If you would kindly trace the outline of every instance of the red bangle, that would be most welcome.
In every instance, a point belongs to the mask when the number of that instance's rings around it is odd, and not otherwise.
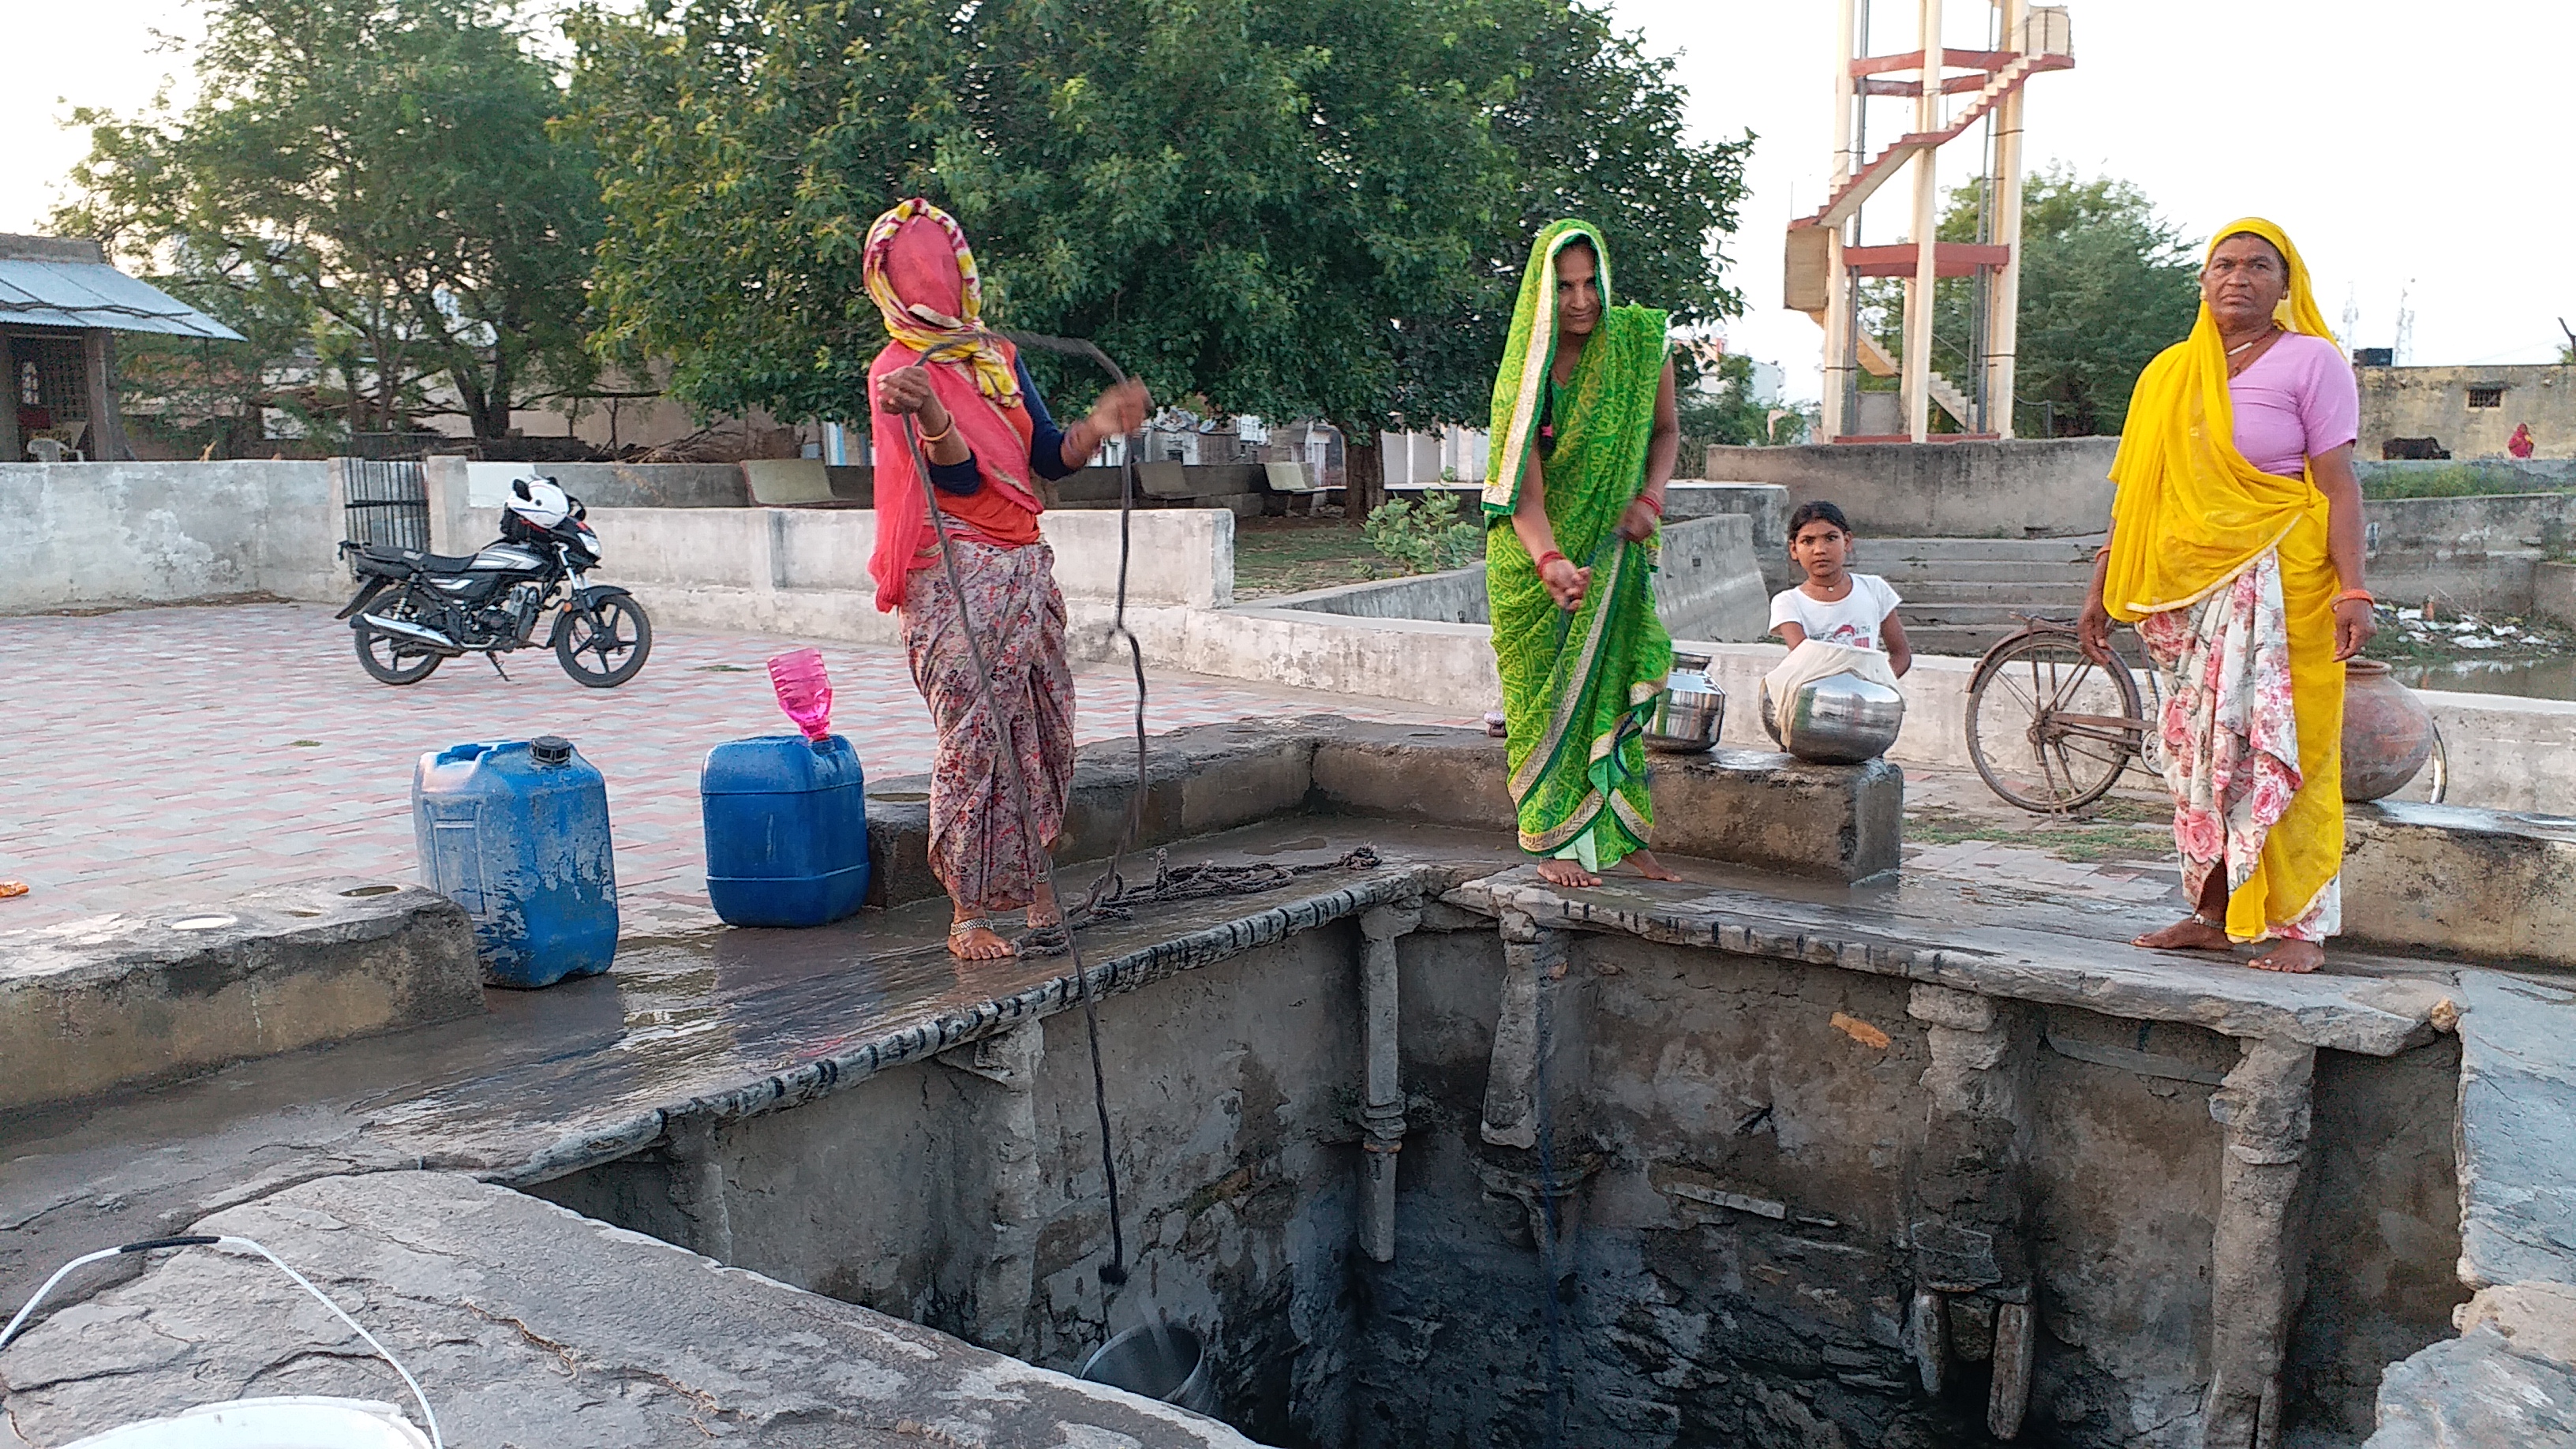
[[[1658,519],[1662,518],[1664,514],[1664,505],[1660,500],[1650,495],[1641,493],[1638,499],[1652,510]]]
[[[2371,603],[2375,608],[2377,601],[2375,595],[2364,589],[2348,589],[2337,595],[2333,601],[2335,605],[2352,600],[2359,600]]]
[[[1552,549],[1543,553],[1538,559],[1535,566],[1538,572],[1543,575],[1546,564],[1551,560],[1565,561],[1566,556],[1557,550]]]

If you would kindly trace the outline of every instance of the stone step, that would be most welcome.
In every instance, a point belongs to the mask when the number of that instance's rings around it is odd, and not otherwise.
[[[2039,582],[1986,582],[1936,578],[1918,581],[1911,585],[1890,578],[1909,612],[1922,605],[1938,604],[1947,606],[1988,605],[2037,610],[2075,610],[2082,605],[2089,583],[2069,581]]]
[[[2099,534],[2078,537],[1965,539],[1957,538],[1861,537],[1862,556],[1886,563],[1894,560],[1951,561],[2081,562],[2088,565],[2102,538]]]
[[[1864,541],[1862,552],[1851,561],[1852,569],[1881,575],[1906,593],[1908,584],[1946,581],[2012,583],[2072,583],[2080,586],[2088,583],[2092,572],[2089,558],[2074,561],[1972,560],[1927,560],[1900,558],[1889,555],[1882,544]]]
[[[2018,628],[2026,614],[2072,622],[2080,605],[2078,601],[2059,605],[2030,601],[2003,603],[1918,602],[1910,599],[1900,606],[1899,613],[1909,629],[1919,626],[1948,625],[2006,625]]]
[[[2017,621],[2010,625],[1918,625],[1908,620],[1905,626],[1909,643],[1915,654],[1973,658],[1979,657],[2000,640],[2017,631],[2020,626]]]

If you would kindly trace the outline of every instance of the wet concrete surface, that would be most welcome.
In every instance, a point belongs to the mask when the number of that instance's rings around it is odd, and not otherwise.
[[[433,1167],[524,1185],[623,1155],[657,1140],[671,1115],[743,1116],[788,1107],[1023,1019],[1072,1007],[1074,986],[1063,957],[962,965],[944,951],[947,903],[937,900],[808,931],[723,930],[628,943],[611,974],[532,993],[489,991],[485,1016],[233,1066],[170,1086],[0,1120],[0,1300],[22,1297],[34,1275],[81,1251],[177,1230],[205,1213],[331,1173]],[[1177,847],[1171,860],[1325,866],[1362,843],[1379,851],[1377,869],[1320,871],[1253,894],[1160,905],[1083,932],[1084,963],[1102,990],[1125,990],[1402,897],[1425,895],[1522,863],[1506,837],[1367,819],[1290,816]],[[2137,961],[2126,939],[2171,917],[2171,904],[2142,888],[2123,900],[1918,872],[1891,887],[1855,887],[1675,859],[1690,888],[1721,888],[1739,903],[1776,902],[1784,920],[1849,923],[1874,934],[1935,942],[1996,928],[2102,945],[2105,960]],[[2440,965],[2342,952],[2331,970],[2360,975],[2445,975]],[[2224,968],[2203,956],[2162,958],[2194,979]],[[1617,879],[1590,895],[1610,906],[1639,888]],[[1066,892],[1078,899],[1097,870],[1068,870]],[[1151,859],[1129,863],[1128,881],[1151,878]]]

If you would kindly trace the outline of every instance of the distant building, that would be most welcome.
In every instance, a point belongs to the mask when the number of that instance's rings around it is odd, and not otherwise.
[[[2576,365],[2544,364],[2511,366],[2356,366],[2361,402],[2361,423],[2356,455],[2367,460],[2388,456],[2391,440],[2430,440],[2455,459],[2504,458],[2517,425],[2528,424],[2536,458],[2576,458]],[[2418,451],[2400,443],[2396,452]]]
[[[0,409],[0,461],[23,461],[56,451],[95,460],[127,460],[133,456],[120,415],[115,387],[114,333],[137,332],[234,341],[243,340],[229,327],[107,264],[99,244],[86,240],[0,234],[0,370],[12,405]]]

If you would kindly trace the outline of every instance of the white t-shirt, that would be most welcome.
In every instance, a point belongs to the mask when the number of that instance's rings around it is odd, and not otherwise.
[[[1813,598],[1800,587],[1792,587],[1774,596],[1769,619],[1773,630],[1785,622],[1800,625],[1806,639],[1884,652],[1887,645],[1880,636],[1882,623],[1902,602],[1892,587],[1877,575],[1850,573],[1851,587],[1842,599],[1829,602]]]

